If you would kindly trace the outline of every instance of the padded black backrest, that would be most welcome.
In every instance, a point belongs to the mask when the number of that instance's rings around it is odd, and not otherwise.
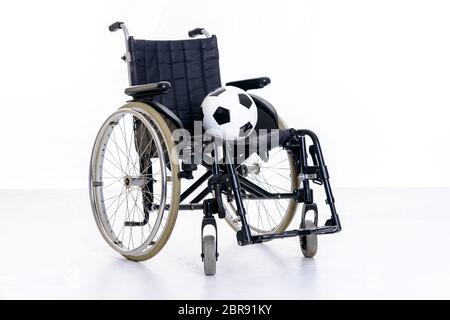
[[[204,98],[208,93],[221,85],[217,40],[215,36],[211,38],[173,41],[155,41],[130,39],[130,43],[132,74],[132,84],[137,85],[162,81],[169,81],[173,87],[166,93],[152,99],[166,106],[179,117],[184,127],[192,132],[194,120],[201,121],[202,117],[200,106]]]

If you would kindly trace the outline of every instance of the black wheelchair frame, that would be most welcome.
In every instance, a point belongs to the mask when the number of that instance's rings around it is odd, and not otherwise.
[[[212,214],[218,214],[219,218],[225,218],[225,209],[222,202],[222,195],[233,197],[236,202],[238,212],[243,228],[236,234],[239,245],[245,245],[264,242],[274,239],[315,234],[329,234],[339,232],[341,228],[339,217],[336,211],[334,198],[329,180],[329,176],[318,138],[315,133],[309,130],[297,130],[291,129],[289,137],[282,147],[294,156],[296,167],[302,182],[302,187],[290,193],[274,193],[268,192],[242,176],[238,176],[233,161],[223,165],[215,164],[211,167],[205,166],[208,170],[187,189],[181,195],[179,210],[203,210],[204,216],[203,227],[209,224],[216,225]],[[310,185],[310,181],[319,185],[323,185],[326,196],[326,204],[330,207],[331,216],[326,222],[324,226],[308,229],[299,229],[270,234],[252,235],[245,218],[246,213],[242,201],[243,194],[241,190],[245,191],[247,199],[271,199],[291,198],[300,203],[307,205],[303,215],[312,210],[317,224],[317,207],[314,202],[313,191]],[[197,190],[207,180],[208,184],[193,200],[188,203],[182,202]],[[310,138],[313,144],[307,149],[306,137]],[[313,162],[313,166],[308,164],[308,150]],[[214,193],[214,198],[204,200],[210,193]],[[185,176],[187,171],[181,171],[180,175]],[[224,149],[227,155],[229,146]]]
[[[229,160],[222,165],[217,161],[210,165],[203,164],[208,170],[180,195],[179,210],[202,210],[204,215],[202,223],[202,236],[205,227],[209,225],[215,229],[217,240],[216,213],[220,219],[225,217],[225,210],[222,198],[223,195],[235,201],[242,228],[237,234],[238,245],[246,245],[265,242],[276,239],[301,236],[331,234],[341,231],[341,226],[335,206],[335,202],[329,180],[329,174],[323,156],[319,140],[315,133],[309,130],[303,130],[287,129],[286,136],[281,146],[293,156],[301,187],[290,193],[273,193],[263,189],[242,176],[238,176],[237,169],[231,158],[230,147],[227,143],[224,148],[224,157]],[[305,213],[313,211],[315,227],[311,228],[300,228],[277,233],[267,233],[253,235],[246,220],[246,213],[243,203],[243,198],[250,199],[293,199],[297,202],[305,204],[301,219],[305,219]],[[128,31],[124,23],[116,22],[109,27],[110,31],[122,30],[125,36],[127,52],[122,58],[127,63],[130,82],[131,87],[125,90],[126,94],[132,96],[134,101],[142,101],[144,97],[160,95],[172,86],[169,82],[162,81],[155,83],[133,85],[132,81],[131,56]],[[323,186],[326,197],[326,203],[329,207],[331,215],[323,226],[317,226],[318,216],[318,210],[314,201],[313,192],[310,182]],[[265,77],[228,83],[246,90],[261,88],[270,83],[270,79]],[[193,179],[193,171],[197,171],[197,165],[182,163],[182,171],[180,171],[180,178]],[[189,36],[194,37],[198,35],[210,36],[204,29],[198,28],[189,32]],[[185,202],[188,197],[198,191],[201,191],[191,201]],[[217,155],[217,144],[214,140],[210,142],[214,144],[213,156]],[[207,187],[199,190],[204,182],[208,182]],[[170,116],[170,110],[164,110],[165,114]],[[308,148],[307,137],[312,141]],[[145,223],[145,220],[140,222],[129,222],[140,224]],[[161,108],[165,107],[156,103],[152,103]],[[204,199],[212,193],[212,198]],[[202,247],[202,258],[204,253]]]

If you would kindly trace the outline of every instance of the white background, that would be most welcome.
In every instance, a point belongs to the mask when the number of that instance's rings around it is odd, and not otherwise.
[[[450,186],[450,154],[449,141],[450,77],[450,3],[446,1],[379,0],[375,1],[195,1],[17,1],[1,1],[0,100],[1,108],[0,143],[2,150],[0,188],[86,188],[90,151],[96,132],[104,119],[125,101],[123,90],[127,84],[125,64],[119,59],[124,50],[122,34],[110,34],[106,27],[115,20],[125,20],[133,36],[140,38],[155,39],[184,39],[189,29],[201,26],[218,36],[221,55],[222,80],[227,81],[266,75],[271,77],[272,84],[258,93],[273,103],[291,127],[314,129],[320,136],[335,187],[405,187]]]
[[[16,1],[0,1],[0,149],[0,240],[3,258],[0,267],[0,298],[183,298],[200,299],[223,298],[280,298],[293,299],[328,298],[450,298],[449,208],[450,184],[450,130],[448,123],[450,112],[450,1],[381,0],[373,1],[262,1],[148,1]],[[124,51],[123,35],[108,33],[107,25],[122,19],[137,38],[158,39],[182,39],[193,27],[204,27],[219,37],[223,82],[258,76],[270,76],[273,84],[257,92],[273,103],[282,117],[294,128],[311,128],[319,134],[335,190],[336,203],[344,228],[340,234],[320,237],[318,255],[313,259],[302,259],[296,238],[240,248],[236,244],[235,235],[222,220],[219,224],[219,259],[216,277],[204,277],[200,256],[200,213],[180,214],[171,239],[158,256],[145,263],[129,263],[108,247],[101,238],[92,217],[87,190],[90,151],[97,131],[106,117],[124,103],[127,80],[125,64],[119,59]],[[328,218],[328,212],[321,210],[321,221]],[[290,227],[298,228],[298,214]]]

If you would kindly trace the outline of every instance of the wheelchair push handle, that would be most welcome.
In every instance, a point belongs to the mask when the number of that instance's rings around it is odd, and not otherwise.
[[[203,28],[196,28],[192,30],[191,29],[188,33],[188,36],[191,38],[195,38],[195,37],[200,35],[204,35],[208,38],[212,37],[211,36],[207,30]]]
[[[124,61],[127,63],[128,73],[129,82],[130,86],[132,85],[131,68],[130,64],[131,60],[131,57],[129,45],[129,40],[130,36],[127,28],[124,22],[118,21],[116,21],[108,27],[109,31],[111,32],[115,32],[119,30],[119,29],[123,31],[124,36],[125,40],[126,52],[122,59]]]
[[[124,23],[119,21],[115,22],[109,26],[109,30],[110,32],[114,32],[120,29],[122,29],[122,25],[124,25]]]

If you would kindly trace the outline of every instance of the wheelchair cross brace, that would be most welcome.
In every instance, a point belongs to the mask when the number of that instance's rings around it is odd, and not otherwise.
[[[179,210],[203,210],[205,216],[202,225],[202,233],[205,225],[215,225],[213,214],[218,214],[219,218],[225,218],[225,209],[223,205],[221,195],[225,194],[235,200],[238,215],[243,229],[237,232],[237,240],[240,245],[245,245],[264,242],[275,239],[299,236],[329,234],[341,231],[341,224],[334,203],[334,199],[329,181],[329,177],[318,138],[315,133],[309,130],[299,130],[291,129],[289,137],[282,145],[293,157],[302,187],[290,193],[270,193],[241,176],[238,179],[238,173],[232,161],[227,144],[224,151],[227,161],[226,165],[219,166],[217,159],[211,168],[188,188],[181,196],[180,202],[182,202],[200,187],[204,182],[208,181],[208,186],[201,191],[193,200],[186,204],[180,204]],[[303,222],[308,211],[314,211],[314,228],[303,228],[277,233],[252,235],[246,219],[246,213],[242,202],[242,198],[251,199],[282,199],[292,198],[299,203],[304,203],[302,215]],[[318,220],[318,212],[317,207],[313,200],[313,191],[310,185],[310,180],[324,187],[326,198],[326,203],[330,208],[331,216],[326,222],[324,226],[317,226]],[[308,150],[314,166],[308,166],[308,157],[306,137],[310,137],[312,144]],[[215,196],[211,199],[203,200],[210,192]],[[217,146],[215,145],[214,153],[217,154]]]

